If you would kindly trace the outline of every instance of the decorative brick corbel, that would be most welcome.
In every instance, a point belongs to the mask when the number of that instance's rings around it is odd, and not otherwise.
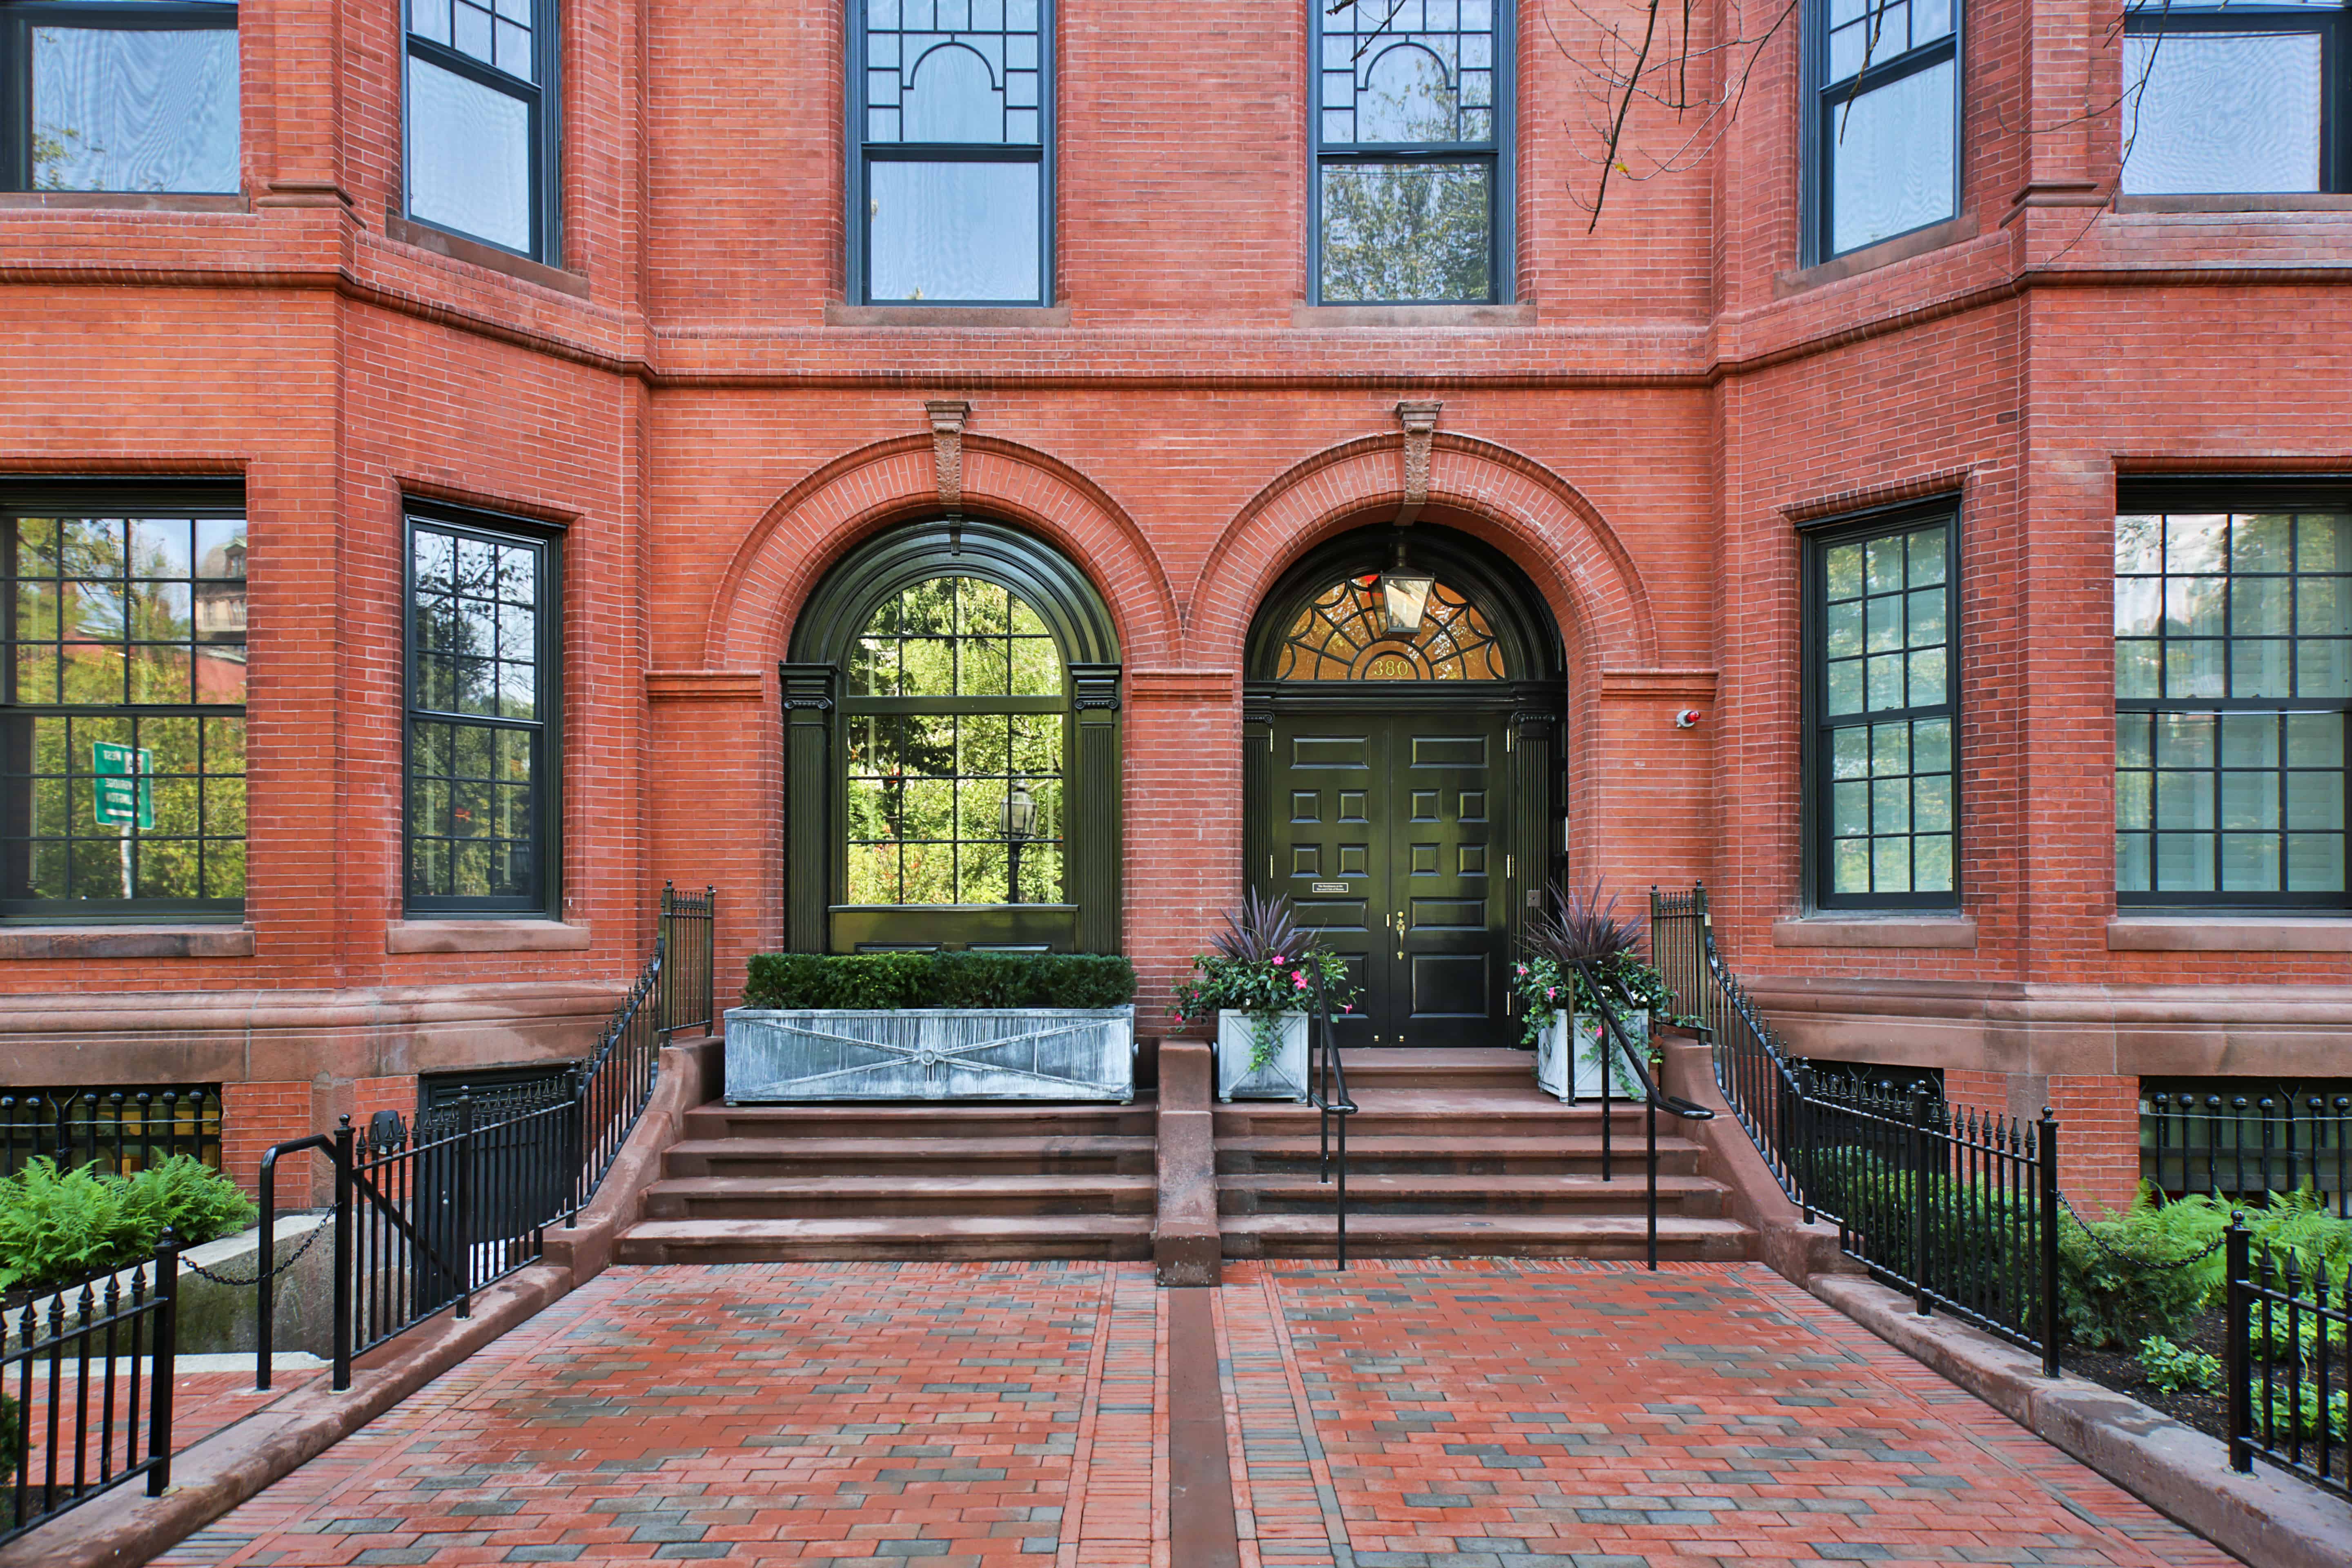
[[[924,403],[932,433],[936,479],[941,506],[951,518],[960,514],[961,505],[961,437],[971,413],[971,403],[959,399],[933,399]]]
[[[1433,439],[1443,404],[1434,400],[1404,400],[1394,406],[1404,433],[1403,461],[1403,499],[1394,521],[1399,527],[1411,524],[1417,517],[1428,500]]]

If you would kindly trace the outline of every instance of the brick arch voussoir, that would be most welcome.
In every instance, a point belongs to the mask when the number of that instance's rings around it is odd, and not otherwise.
[[[1496,444],[1441,432],[1433,443],[1429,500],[1467,519],[1467,529],[1501,551],[1524,571],[1559,619],[1572,669],[1655,666],[1658,645],[1653,605],[1632,555],[1599,510],[1569,482],[1539,463]],[[1208,554],[1188,597],[1187,661],[1208,666],[1240,668],[1251,622],[1262,599],[1289,563],[1328,537],[1386,514],[1403,500],[1401,434],[1386,434],[1345,443],[1307,458],[1268,483],[1230,522]]]
[[[767,510],[736,549],[715,593],[704,640],[704,668],[759,668],[783,657],[795,616],[827,571],[859,542],[895,522],[939,514],[940,502],[930,436],[892,437],[842,455],[793,485]],[[999,438],[966,435],[963,440],[962,492],[966,511],[1024,526],[1067,554],[1100,591],[1119,635],[1122,658],[1129,665],[1162,663],[1180,641],[1177,605],[1163,566],[1130,515],[1108,493],[1076,470],[1046,454]]]

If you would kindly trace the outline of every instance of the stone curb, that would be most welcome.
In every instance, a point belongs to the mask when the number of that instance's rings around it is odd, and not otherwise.
[[[1820,1273],[1802,1282],[1811,1294],[2171,1519],[2257,1568],[2352,1568],[2352,1505],[2260,1465],[2249,1475],[2231,1470],[2226,1444],[2161,1415],[2144,1404],[2078,1377],[2042,1378],[2039,1358],[1948,1318],[1917,1316],[1911,1300],[1864,1278]]]
[[[178,1543],[302,1465],[602,1271],[611,1259],[614,1239],[641,1215],[644,1186],[658,1174],[661,1152],[677,1138],[685,1110],[707,1099],[719,1069],[716,1039],[665,1047],[654,1096],[592,1205],[580,1215],[577,1227],[550,1229],[542,1260],[476,1294],[469,1319],[442,1314],[356,1362],[350,1391],[331,1393],[325,1374],[173,1456],[173,1482],[161,1498],[149,1498],[139,1482],[130,1482],[0,1548],[0,1568],[131,1568]]]

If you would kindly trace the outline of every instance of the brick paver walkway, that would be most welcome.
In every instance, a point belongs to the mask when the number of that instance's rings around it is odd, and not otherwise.
[[[166,1556],[166,1567],[564,1562],[853,1563],[875,1568],[1172,1568],[1167,1539],[1166,1303],[1143,1264],[854,1264],[614,1269]],[[1676,1266],[1656,1275],[1614,1264],[1469,1262],[1233,1268],[1216,1300],[1244,1568],[1684,1568],[1740,1563],[2000,1563],[2218,1568],[2231,1562],[1756,1265]]]

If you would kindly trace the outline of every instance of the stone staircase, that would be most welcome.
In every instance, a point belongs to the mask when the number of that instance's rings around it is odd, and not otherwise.
[[[692,1110],[646,1196],[646,1218],[618,1240],[615,1258],[623,1263],[706,1263],[834,1259],[1149,1259],[1155,1203],[1154,1115],[1148,1099],[1134,1105],[853,1105],[728,1107],[715,1102]]]
[[[1403,1258],[1478,1256],[1641,1258],[1645,1251],[1644,1113],[1623,1106],[1612,1112],[1613,1181],[1601,1180],[1601,1112],[1596,1104],[1566,1107],[1534,1089],[1529,1055],[1507,1049],[1373,1050],[1346,1052],[1344,1066],[1358,1110],[1349,1124],[1349,1237],[1351,1256]],[[1329,1257],[1333,1242],[1333,1186],[1317,1182],[1318,1116],[1311,1106],[1240,1101],[1216,1107],[1214,1127],[1220,1230],[1225,1258]],[[1701,1173],[1701,1150],[1671,1117],[1660,1116],[1660,1257],[1671,1260],[1733,1259],[1750,1256],[1749,1227],[1725,1216],[1725,1188]]]

